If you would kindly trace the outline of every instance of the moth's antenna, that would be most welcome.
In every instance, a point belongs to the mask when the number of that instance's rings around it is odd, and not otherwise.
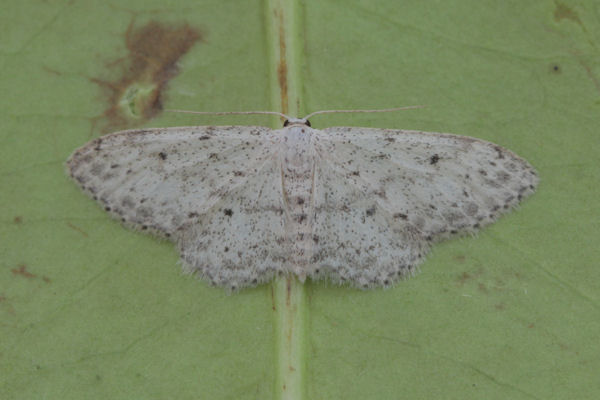
[[[363,109],[357,110],[327,110],[317,111],[309,114],[302,119],[306,120],[315,115],[321,114],[334,113],[369,113],[390,112],[402,110],[422,108],[427,107],[424,105],[416,105],[414,106],[409,106],[396,108],[382,109],[373,109],[367,110]]]
[[[273,111],[243,111],[221,112],[208,112],[196,111],[173,109],[166,109],[165,111],[169,112],[186,113],[190,114],[211,115],[244,115],[259,114],[276,115],[281,117],[287,120],[291,119],[290,117],[282,113],[277,112]]]
[[[282,113],[273,111],[239,111],[219,112],[199,111],[195,111],[175,109],[165,109],[165,111],[170,112],[204,115],[255,115],[259,114],[266,115],[276,115],[288,120],[292,120],[294,119]],[[382,109],[369,109],[347,110],[327,110],[317,111],[309,114],[301,119],[307,120],[311,117],[319,114],[340,113],[371,113],[390,112],[402,110],[422,108],[427,107],[424,105],[417,105],[413,106],[409,106],[396,108]]]

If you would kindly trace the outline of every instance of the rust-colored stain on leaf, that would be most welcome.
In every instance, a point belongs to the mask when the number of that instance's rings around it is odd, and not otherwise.
[[[16,313],[14,308],[7,297],[3,294],[0,294],[0,303],[1,305],[0,310],[11,315],[15,315]]]
[[[454,261],[455,260],[459,262],[464,263],[466,259],[466,256],[461,254],[462,255],[458,255],[454,257]]]
[[[85,231],[69,222],[67,222],[67,226],[72,229],[76,231],[82,235],[83,236],[87,238],[88,236],[88,235]]]
[[[597,90],[598,91],[600,92],[600,81],[596,76],[592,68],[589,64],[585,61],[581,57],[577,56],[579,62],[582,67],[583,67],[590,79],[593,83]]]
[[[291,280],[292,278],[288,276],[287,278],[286,285],[286,306],[289,307],[291,303]]]
[[[27,268],[25,264],[21,264],[16,268],[11,269],[11,272],[15,275],[19,275],[23,276],[27,278],[34,278],[37,276],[27,271]]]
[[[274,288],[272,284],[271,287],[271,293],[272,309],[273,311],[277,311],[275,299],[274,292]]]
[[[288,75],[287,62],[285,56],[286,52],[286,48],[284,27],[283,14],[280,12],[278,16],[279,18],[279,44],[280,52],[279,50],[280,58],[277,69],[278,81],[281,92],[281,109],[284,114],[288,113]]]
[[[457,282],[461,285],[465,284],[468,281],[472,278],[470,274],[466,272],[463,272],[461,276],[457,279]]]
[[[27,270],[27,266],[25,264],[21,264],[16,268],[11,269],[11,272],[16,276],[22,276],[29,279],[37,278],[37,275],[36,275],[32,273]],[[45,276],[42,276],[42,280],[46,283],[50,283],[51,279]]]
[[[582,31],[587,37],[590,44],[595,48],[596,46],[592,35],[588,31],[588,30],[575,11],[567,5],[559,2],[555,2],[554,21],[558,22],[565,20],[574,22],[579,25]],[[586,52],[575,49],[570,49],[569,51],[577,60],[584,69],[599,93],[600,91],[600,81],[595,74],[594,69],[582,55],[586,53]],[[554,73],[560,73],[560,68],[557,64],[552,67]]]
[[[169,80],[178,74],[177,62],[201,37],[200,32],[186,24],[181,26],[172,26],[153,21],[135,30],[132,23],[127,30],[125,36],[125,42],[128,52],[127,56],[112,63],[121,67],[123,71],[120,78],[114,81],[93,80],[107,90],[109,105],[102,116],[108,120],[102,131],[108,131],[125,128],[138,124],[153,117],[161,111],[163,92]]]
[[[22,216],[16,216],[13,218],[13,222],[16,224],[20,224],[24,221],[23,220]]]
[[[565,4],[556,2],[556,7],[554,13],[554,18],[556,22],[558,22],[564,19],[570,20],[577,23],[581,26],[581,21],[575,11]]]
[[[287,67],[286,60],[282,59],[279,64],[277,73],[278,73],[279,84],[281,89],[281,104],[283,114],[288,113],[288,109],[287,76]]]
[[[471,271],[471,273],[464,271],[456,280],[456,282],[458,286],[462,286],[466,284],[471,281],[474,281],[483,275],[484,272],[482,268],[479,268],[476,272]],[[483,290],[481,286],[478,286],[479,290]]]

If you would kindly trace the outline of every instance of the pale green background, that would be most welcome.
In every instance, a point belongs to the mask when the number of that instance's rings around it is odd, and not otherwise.
[[[309,283],[307,399],[591,399],[600,397],[600,310],[599,227],[600,4],[596,1],[411,1],[323,0],[302,2],[301,32],[304,36],[302,76],[304,105],[308,111],[330,108],[375,108],[425,104],[429,108],[389,114],[314,117],[314,128],[338,125],[417,129],[469,135],[496,142],[520,154],[538,169],[542,180],[538,192],[516,211],[475,236],[436,245],[418,276],[390,290],[361,291]],[[119,73],[106,64],[126,55],[123,33],[135,15],[137,27],[152,19],[167,22],[187,22],[203,31],[204,37],[180,62],[180,74],[169,84],[165,106],[201,110],[270,109],[264,1],[3,1],[0,23],[0,399],[268,399],[272,395],[275,366],[270,285],[232,295],[180,274],[174,245],[124,229],[78,190],[63,172],[63,162],[75,148],[101,133],[92,129],[92,120],[107,108],[101,89],[87,78],[115,79]],[[262,117],[202,117],[162,114],[144,126],[204,124],[270,124]],[[10,272],[23,264],[35,279]]]

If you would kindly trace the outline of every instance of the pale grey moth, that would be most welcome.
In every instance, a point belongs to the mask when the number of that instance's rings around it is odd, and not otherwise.
[[[307,118],[295,119],[286,116],[284,128],[278,130],[257,126],[206,126],[127,130],[95,139],[75,151],[67,162],[68,171],[77,184],[114,217],[136,230],[148,231],[174,241],[179,250],[185,271],[199,275],[211,284],[233,290],[267,282],[278,274],[294,274],[301,280],[326,278],[335,283],[364,288],[389,286],[414,273],[433,242],[455,235],[475,232],[510,210],[534,191],[538,182],[536,171],[527,161],[498,145],[474,138],[449,134],[403,130],[348,127],[335,127],[319,130],[311,128]]]

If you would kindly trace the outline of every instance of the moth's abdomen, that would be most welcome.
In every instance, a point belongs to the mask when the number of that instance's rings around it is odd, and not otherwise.
[[[290,251],[289,258],[289,264],[290,272],[294,272],[303,281],[310,269],[309,265],[313,250],[314,193],[315,154],[311,140],[311,129],[304,126],[297,126],[288,130],[283,138],[280,158],[282,174],[282,185],[284,200],[286,240],[289,244]]]

